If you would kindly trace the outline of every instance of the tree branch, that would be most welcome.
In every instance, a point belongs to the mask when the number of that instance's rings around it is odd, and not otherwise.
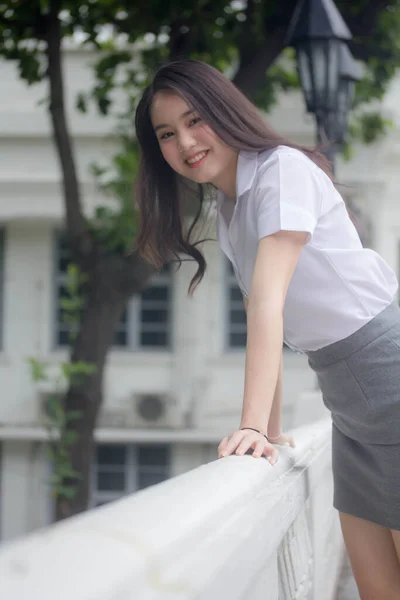
[[[368,10],[365,10],[357,14],[355,14],[348,0],[343,0],[338,3],[338,7],[341,14],[353,36],[358,37],[370,38],[376,26],[379,15],[382,11],[386,9],[388,2],[387,0],[370,0],[368,4]]]
[[[349,44],[350,51],[351,51],[355,59],[366,62],[372,56],[382,61],[387,60],[394,60],[390,52],[381,47],[377,44],[373,44],[369,45],[355,41],[351,41]]]
[[[272,35],[266,36],[266,39],[262,46],[255,48],[251,54],[247,46],[239,49],[240,61],[240,66],[233,79],[234,84],[241,89],[245,94],[250,95],[255,91],[264,77],[267,70],[284,49],[284,43],[285,31],[280,30],[276,30]]]
[[[296,0],[286,0],[284,4],[275,3],[273,12],[270,5],[264,24],[264,43],[260,46],[255,43],[251,27],[244,27],[238,41],[239,59],[239,68],[233,80],[236,85],[246,94],[250,94],[256,90],[261,80],[265,77],[265,73],[285,47],[284,42],[288,27],[296,4]],[[369,0],[368,9],[359,14],[355,15],[348,0],[339,0],[337,4],[341,14],[356,39],[349,43],[354,53],[356,58],[365,61],[372,55],[385,58],[384,51],[374,46],[364,44],[362,38],[368,39],[370,44],[371,35],[376,27],[379,15],[386,7],[388,1],[380,0]],[[246,10],[246,21],[251,23],[254,8],[253,0],[249,0]]]
[[[194,29],[191,20],[186,18],[178,18],[171,23],[169,47],[169,60],[174,60],[188,55],[193,45],[194,37],[193,39]]]
[[[70,136],[67,124],[64,97],[64,90],[61,57],[61,24],[58,16],[61,5],[61,0],[50,0],[50,11],[47,17],[47,27],[46,36],[47,46],[46,51],[48,63],[48,72],[50,99],[50,114],[53,127],[54,139],[59,158],[61,170],[63,175],[63,193],[65,205],[67,230],[69,237],[71,251],[75,254],[86,254],[89,249],[88,245],[89,239],[81,206],[80,191]]]
[[[270,2],[264,7],[263,28],[263,42],[260,46],[255,39],[253,29],[251,25],[254,21],[254,16],[259,8],[255,6],[254,0],[249,0],[246,9],[246,22],[249,26],[243,27],[241,36],[238,41],[239,61],[239,68],[233,81],[244,93],[251,95],[257,88],[265,77],[265,73],[284,49],[285,36],[296,4],[296,0],[287,0],[283,3],[274,3]]]

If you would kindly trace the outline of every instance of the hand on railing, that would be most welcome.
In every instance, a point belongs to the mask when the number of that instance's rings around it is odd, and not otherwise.
[[[257,458],[266,456],[272,465],[276,463],[278,455],[278,451],[267,439],[264,434],[248,429],[241,429],[236,431],[222,440],[218,447],[218,459],[234,453],[237,455],[244,455],[249,449],[253,449],[252,457]]]
[[[276,445],[286,445],[295,448],[295,444],[292,436],[287,435],[282,432],[279,435],[274,437],[268,436],[269,441],[273,444]]]

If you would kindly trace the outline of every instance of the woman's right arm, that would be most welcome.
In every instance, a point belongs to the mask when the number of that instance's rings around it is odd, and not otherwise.
[[[283,367],[283,358],[281,355],[280,365],[278,374],[278,378],[276,386],[269,420],[268,425],[267,434],[268,438],[272,441],[279,438],[282,432],[281,422],[282,402],[282,383],[283,375],[282,377]]]
[[[283,361],[281,356],[280,366],[278,376],[278,378],[275,390],[268,426],[268,436],[272,438],[278,438],[281,432],[281,417],[282,395],[282,375],[283,367],[282,365]],[[243,300],[246,312],[247,314],[248,302],[248,298],[243,294]]]
[[[288,443],[294,448],[294,443],[292,438],[283,434],[282,433],[281,419],[282,405],[282,394],[283,372],[283,356],[281,356],[280,366],[271,411],[267,431],[268,438],[274,443]],[[248,302],[248,298],[243,295],[243,300],[246,312],[247,314]]]

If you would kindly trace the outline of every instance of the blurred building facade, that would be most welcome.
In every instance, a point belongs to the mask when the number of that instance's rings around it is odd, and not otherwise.
[[[188,284],[196,269],[186,261],[177,272],[173,267],[154,277],[143,295],[132,298],[119,324],[106,366],[104,402],[96,432],[97,448],[93,463],[91,505],[99,505],[215,459],[219,440],[239,424],[244,378],[245,316],[241,296],[231,269],[214,240],[204,246],[209,271],[192,299],[187,296]],[[33,384],[27,357],[35,357],[50,364],[50,373],[56,374],[59,363],[68,359],[67,334],[58,302],[65,292],[68,252],[63,239],[63,212],[60,172],[45,106],[38,102],[46,97],[45,86],[28,87],[19,81],[15,65],[1,62],[0,69],[3,92],[0,97],[0,224],[0,344],[0,383],[2,391],[0,413],[0,540],[10,539],[51,522],[54,507],[47,482],[51,469],[45,446],[42,419],[48,397],[54,390],[52,384]],[[379,251],[398,273],[400,229],[400,206],[397,200],[400,177],[400,80],[394,82],[382,108],[398,127],[388,137],[370,147],[357,147],[352,162],[339,165],[338,176],[366,243]],[[65,64],[68,112],[85,209],[89,214],[98,203],[108,202],[99,191],[89,169],[91,162],[107,164],[112,153],[115,120],[98,116],[93,109],[83,116],[74,109],[76,95],[90,86],[92,56],[75,50],[67,53]],[[284,349],[284,422],[286,429],[311,421],[326,414],[312,373],[308,367],[306,357]],[[270,117],[270,123],[292,140],[314,145],[314,122],[305,114],[300,94],[284,95]]]

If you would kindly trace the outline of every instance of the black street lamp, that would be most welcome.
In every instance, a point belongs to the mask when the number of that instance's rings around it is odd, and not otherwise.
[[[362,72],[360,67],[353,57],[346,43],[342,43],[340,49],[340,64],[339,83],[337,96],[336,129],[334,140],[342,144],[345,140],[348,127],[348,117],[353,103],[355,91],[355,82],[361,79]]]
[[[358,68],[347,46],[347,42],[352,36],[333,0],[299,0],[289,27],[286,44],[296,49],[297,66],[308,112],[314,113],[316,118],[319,143],[325,145],[325,153],[333,165],[336,149],[334,145],[344,141],[347,129],[348,113],[351,106],[354,83],[360,76]]]

